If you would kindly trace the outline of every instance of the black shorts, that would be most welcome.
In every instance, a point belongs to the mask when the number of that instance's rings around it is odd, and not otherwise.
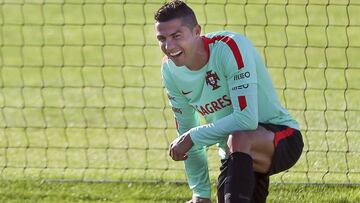
[[[302,153],[303,147],[304,145],[302,137],[301,132],[297,130],[283,125],[267,124],[259,123],[259,125],[270,131],[274,132],[274,141],[275,151],[272,160],[271,166],[269,170],[268,175],[272,175],[286,170],[292,167],[297,162],[300,157]]]
[[[254,190],[259,190],[258,192],[254,191],[254,195],[260,196],[261,201],[254,201],[257,202],[264,202],[268,193],[269,176],[286,170],[292,167],[298,160],[301,156],[304,144],[303,143],[301,132],[295,129],[282,125],[259,123],[259,125],[270,131],[274,132],[274,143],[275,149],[270,168],[267,174],[263,174],[255,173],[255,187],[261,187]],[[227,175],[227,167],[228,163],[227,159],[223,159],[225,160],[221,160],[222,164],[220,168],[220,174],[218,178],[218,195],[222,195],[223,191],[222,192],[224,182]]]

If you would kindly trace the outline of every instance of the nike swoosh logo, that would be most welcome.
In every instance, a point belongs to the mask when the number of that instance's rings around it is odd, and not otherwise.
[[[193,91],[186,92],[182,91],[182,94],[185,95],[186,95],[192,92]]]

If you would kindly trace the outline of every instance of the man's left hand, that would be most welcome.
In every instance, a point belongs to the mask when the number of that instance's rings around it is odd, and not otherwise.
[[[193,141],[192,141],[189,133],[186,133],[182,135],[174,140],[170,145],[169,150],[169,154],[172,158],[173,160],[178,161],[182,161],[187,159],[187,155],[186,153],[190,150],[193,145]]]

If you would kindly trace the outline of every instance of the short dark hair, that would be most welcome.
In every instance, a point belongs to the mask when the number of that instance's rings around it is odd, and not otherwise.
[[[173,0],[173,1],[166,3],[155,12],[154,19],[158,22],[166,22],[174,19],[179,18],[181,19],[183,24],[192,29],[193,28],[198,24],[194,11],[185,3],[183,1],[177,0]]]

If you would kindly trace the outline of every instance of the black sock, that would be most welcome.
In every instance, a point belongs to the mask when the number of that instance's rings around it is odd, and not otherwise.
[[[225,195],[225,203],[249,203],[252,197],[254,188],[254,176],[253,165],[251,156],[245,153],[239,152],[234,152],[229,156],[227,174],[224,191]]]
[[[257,173],[259,172],[254,172],[255,182],[254,180],[255,184],[253,195],[251,201],[253,203],[265,203],[269,192],[268,193],[269,185],[269,177],[267,174]]]

